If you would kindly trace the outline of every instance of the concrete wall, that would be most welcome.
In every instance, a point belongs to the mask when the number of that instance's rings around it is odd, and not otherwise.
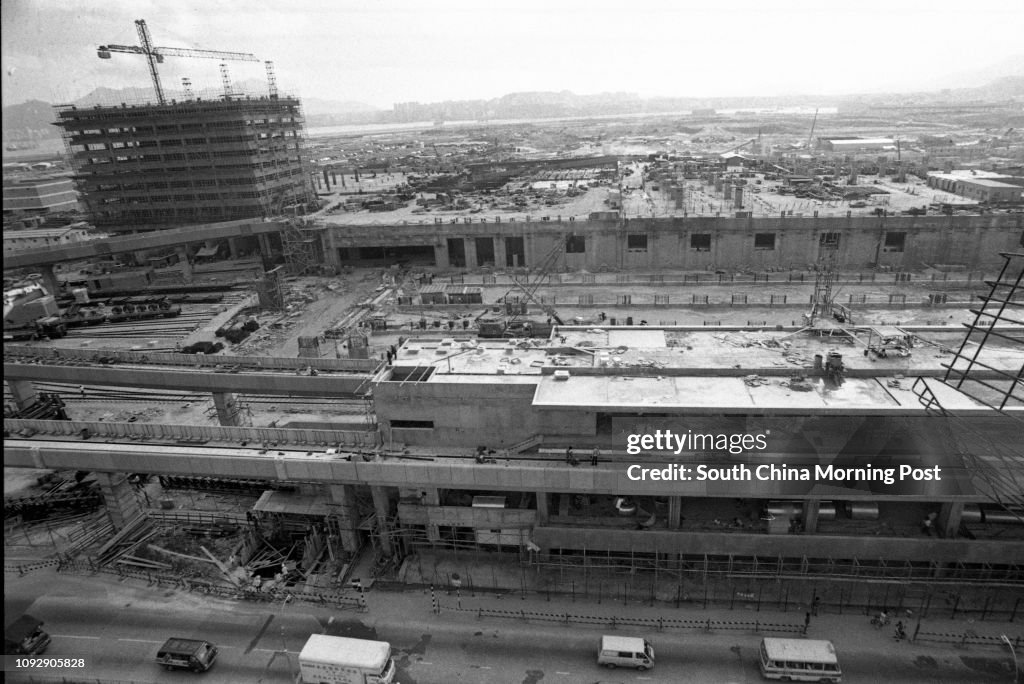
[[[385,440],[411,444],[435,445],[440,444],[470,448],[481,445],[497,448],[508,447],[537,433],[541,424],[537,413],[531,405],[536,385],[503,383],[497,375],[492,383],[382,382],[374,384],[374,403],[381,432]],[[433,421],[434,428],[392,428],[393,420]]]
[[[553,271],[617,269],[674,269],[697,270],[716,268],[804,268],[817,261],[820,236],[827,232],[840,232],[838,268],[853,269],[877,265],[911,269],[927,264],[960,264],[972,269],[1001,264],[999,252],[1019,248],[1024,230],[1024,213],[978,216],[749,218],[745,219],[708,217],[629,219],[621,221],[569,221],[493,222],[425,223],[420,225],[368,226],[331,226],[326,232],[326,254],[336,254],[336,248],[381,245],[433,245],[437,268],[449,268],[447,239],[465,239],[467,269],[477,269],[476,239],[493,238],[498,269],[504,267],[505,237],[523,237],[527,267],[536,267],[571,234],[585,238],[584,253],[561,253]],[[906,233],[903,252],[884,249],[886,232]],[[756,233],[774,233],[774,249],[756,249],[754,243]],[[711,251],[699,251],[690,246],[693,235],[711,235]],[[647,250],[627,248],[628,234],[647,234]]]

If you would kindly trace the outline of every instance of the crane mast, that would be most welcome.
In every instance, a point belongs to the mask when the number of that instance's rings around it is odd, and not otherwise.
[[[112,52],[145,55],[158,103],[162,105],[166,104],[166,99],[157,68],[157,64],[163,63],[165,56],[215,59],[222,60],[249,61],[260,61],[255,56],[249,53],[242,53],[180,48],[158,47],[153,46],[151,37],[145,20],[135,20],[141,46],[129,46],[112,44],[108,45],[102,45],[97,48],[97,56],[102,59],[111,59]]]

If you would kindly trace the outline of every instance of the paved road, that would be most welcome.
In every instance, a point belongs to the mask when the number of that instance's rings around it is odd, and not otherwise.
[[[41,571],[24,577],[5,577],[5,614],[11,616],[27,611],[44,620],[54,639],[46,656],[86,658],[86,672],[48,670],[55,675],[86,674],[94,680],[151,683],[192,681],[188,673],[162,671],[153,661],[158,646],[169,636],[208,638],[222,649],[218,664],[201,679],[208,683],[294,682],[298,652],[310,634],[319,633],[388,640],[394,645],[400,684],[559,684],[707,682],[745,684],[761,681],[756,664],[759,635],[740,633],[717,634],[669,632],[646,634],[656,646],[657,667],[646,673],[601,670],[595,663],[597,639],[608,628],[524,623],[512,620],[478,620],[473,612],[445,611],[433,616],[422,592],[371,593],[369,613],[334,612],[304,605],[264,606],[226,602],[175,591],[154,591],[119,583],[112,577],[72,577]],[[1009,656],[996,650],[960,651],[946,647],[925,647],[893,643],[887,631],[874,631],[849,616],[856,638],[828,624],[813,624],[811,636],[835,639],[848,684],[884,682],[930,683],[1010,682]],[[642,634],[636,629],[619,629],[620,634]],[[29,681],[23,675],[8,681]]]

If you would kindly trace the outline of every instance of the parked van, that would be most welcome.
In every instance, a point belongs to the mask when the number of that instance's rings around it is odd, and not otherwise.
[[[601,640],[598,656],[598,664],[613,669],[617,667],[631,667],[642,671],[653,668],[655,657],[653,646],[645,639],[634,637],[611,636],[605,635]]]
[[[766,637],[762,640],[760,648],[760,670],[764,678],[789,681],[819,682],[833,684],[841,682],[842,675],[834,646],[830,641],[822,640],[775,638]]]
[[[204,672],[212,667],[217,656],[219,650],[208,641],[182,638],[169,638],[157,653],[156,662],[169,670],[176,669],[187,669],[196,672]]]

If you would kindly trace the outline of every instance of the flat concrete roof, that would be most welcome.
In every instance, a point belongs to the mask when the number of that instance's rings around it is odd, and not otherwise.
[[[889,389],[879,380],[872,378],[848,378],[838,388],[821,377],[806,378],[802,384],[810,387],[810,391],[799,391],[790,387],[788,378],[765,378],[766,384],[751,386],[741,377],[656,376],[652,377],[615,376],[572,376],[567,380],[557,380],[552,376],[544,376],[539,380],[532,404],[541,408],[616,411],[656,411],[660,409],[684,409],[689,413],[783,413],[789,411],[803,415],[868,414],[921,414],[926,411],[910,388],[914,379],[906,379],[901,390]],[[948,410],[987,410],[984,406],[951,389],[941,396],[942,406]]]

